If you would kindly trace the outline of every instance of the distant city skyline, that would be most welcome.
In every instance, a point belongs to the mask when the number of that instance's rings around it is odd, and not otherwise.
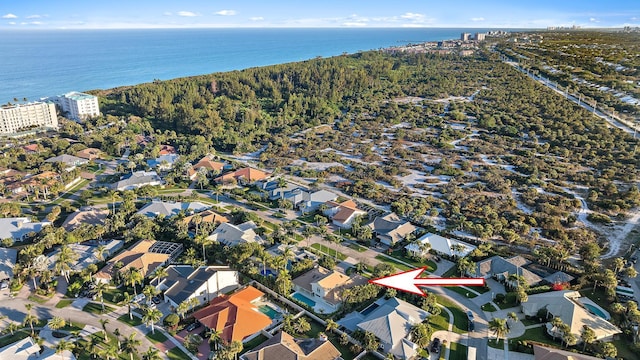
[[[275,1],[253,0],[226,1],[183,0],[178,2],[163,0],[114,0],[107,2],[97,2],[73,0],[52,1],[48,0],[3,0],[0,6],[0,29],[117,29],[140,28],[227,28],[250,27],[372,27],[449,27],[472,28],[545,28],[549,26],[580,26],[584,28],[640,26],[640,7],[636,0],[600,1],[554,1],[548,0],[500,1],[496,0],[476,1],[455,0],[438,2],[423,0],[391,1],[329,0],[306,3],[291,0]]]

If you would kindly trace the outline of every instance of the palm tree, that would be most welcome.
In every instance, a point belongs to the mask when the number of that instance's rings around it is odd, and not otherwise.
[[[103,333],[105,341],[107,340],[106,324],[109,323],[109,319],[101,318],[99,321],[102,327],[103,331]]]
[[[189,308],[189,304],[186,301],[182,301],[176,308],[176,313],[181,317],[179,318],[184,319],[184,314],[188,312]]]
[[[107,249],[105,245],[100,245],[95,248],[93,253],[96,258],[100,261],[103,261],[105,258],[105,254],[107,251]]]
[[[219,346],[222,342],[222,332],[215,329],[211,329],[210,331],[209,338],[209,342],[213,344],[214,346],[214,350],[216,350],[217,351]]]
[[[147,305],[150,305],[153,297],[155,297],[159,292],[155,287],[151,285],[147,285],[143,290],[143,294],[144,294],[146,299]]]
[[[54,316],[53,318],[49,320],[47,324],[50,329],[53,330],[58,330],[62,328],[66,325],[66,321],[61,317],[57,316]]]
[[[129,267],[131,268],[128,268],[124,275],[124,280],[126,285],[130,285],[132,286],[134,291],[134,294],[137,298],[137,293],[136,284],[140,283],[141,284],[143,279],[142,275],[138,269],[134,267]]]
[[[222,186],[220,184],[216,184],[213,188],[213,191],[216,195],[216,203],[220,202],[219,201],[219,196],[222,192]]]
[[[147,307],[144,314],[142,319],[146,326],[151,326],[152,334],[155,334],[155,323],[159,321],[162,317],[162,313],[159,309],[151,308]]]
[[[134,353],[137,353],[137,347],[141,345],[141,340],[135,338],[137,333],[133,333],[125,340],[124,344],[124,348],[125,352],[129,353],[130,357],[130,360],[133,360],[133,357]]]
[[[134,298],[132,295],[127,292],[124,292],[123,295],[123,299],[121,302],[121,304],[126,304],[128,308],[128,312],[130,320],[134,319],[133,318],[131,310],[131,306]]]
[[[596,335],[593,329],[586,325],[583,325],[583,328],[580,336],[583,343],[583,351],[585,351],[587,345],[593,343],[596,339]]]
[[[71,266],[78,257],[78,255],[66,245],[62,245],[59,250],[55,263],[54,267],[56,271],[60,274],[64,276],[69,284],[69,273],[71,270]]]
[[[509,312],[507,315],[507,320],[508,324],[510,322],[515,323],[519,320],[515,312]]]
[[[411,341],[423,348],[427,346],[430,341],[431,329],[429,325],[425,323],[418,323],[412,327],[411,334]]]
[[[496,336],[496,342],[497,344],[499,340],[503,338],[508,334],[509,330],[506,325],[506,319],[494,318],[489,323],[489,330],[493,331],[493,332]]]
[[[100,299],[101,303],[102,310],[103,314],[105,312],[105,308],[103,295],[105,291],[107,291],[109,287],[106,283],[102,282],[98,282],[95,288],[96,296]]]
[[[325,331],[330,332],[332,332],[338,328],[340,326],[332,319],[328,319],[326,322],[326,324]]]
[[[10,322],[6,329],[7,330],[12,334],[10,335],[14,335],[14,332],[19,329],[20,329],[20,327],[17,323],[13,322]]]
[[[116,211],[115,206],[115,202],[122,199],[119,192],[116,190],[112,190],[114,191],[110,191],[108,195],[111,198],[112,202],[112,214],[115,214]]]
[[[73,350],[75,348],[75,344],[71,342],[64,339],[61,339],[56,346],[56,348],[55,353],[60,355],[61,360],[65,358],[62,355],[63,352],[68,350],[69,351]]]
[[[160,266],[154,271],[154,275],[157,280],[156,286],[157,284],[158,286],[160,282],[169,275],[166,267]]]
[[[161,360],[162,358],[158,349],[150,346],[146,352],[142,354],[142,359],[145,360]]]
[[[564,323],[562,319],[556,316],[551,321],[553,331],[554,335],[554,340],[556,339],[557,333],[557,332],[561,327]]]
[[[34,329],[33,324],[38,322],[38,318],[34,315],[30,313],[27,313],[23,321],[23,325],[26,326],[27,324],[30,325],[32,337],[34,333]]]
[[[577,343],[577,339],[575,335],[571,332],[571,328],[568,324],[563,324],[561,328],[562,336],[562,340],[565,345],[565,347],[574,345]]]
[[[118,358],[120,351],[120,350],[116,343],[109,342],[108,341],[101,351],[98,351],[98,354],[102,357],[107,360],[113,360]],[[99,349],[97,346],[93,348]]]

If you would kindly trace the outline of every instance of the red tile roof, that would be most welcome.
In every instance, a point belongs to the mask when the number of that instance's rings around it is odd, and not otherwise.
[[[210,305],[194,313],[194,317],[201,323],[208,328],[217,330],[222,332],[222,339],[227,342],[237,341],[241,341],[245,338],[263,329],[272,323],[272,320],[264,314],[258,311],[257,307],[250,302],[258,299],[265,294],[251,286],[250,286],[229,296],[225,295],[217,297],[210,302]]]

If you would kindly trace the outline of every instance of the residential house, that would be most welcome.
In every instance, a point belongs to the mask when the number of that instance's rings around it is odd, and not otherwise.
[[[165,155],[176,154],[176,151],[174,147],[170,145],[166,144],[161,144],[159,150],[159,155]]]
[[[39,359],[41,348],[38,344],[33,338],[29,336],[23,339],[8,345],[0,348],[0,359],[25,360],[30,360]]]
[[[154,159],[147,160],[147,164],[150,168],[159,170],[160,171],[167,171],[173,168],[174,163],[176,162],[180,155],[174,154],[164,154],[166,155],[161,155]]]
[[[329,201],[325,203],[327,209],[323,211],[324,215],[328,216],[332,220],[333,224],[341,228],[346,229],[350,229],[353,222],[356,216],[361,215],[363,216],[367,214],[365,211],[358,209],[356,203],[352,200],[348,200],[341,203],[338,203],[334,201]]]
[[[198,171],[206,171],[207,175],[219,174],[224,168],[224,163],[213,161],[210,156],[205,156],[187,170],[187,174],[190,180],[195,181],[197,177]]]
[[[405,248],[407,252],[419,255],[424,255],[427,246],[421,246],[421,244],[430,244],[429,248],[438,254],[450,257],[462,257],[466,256],[476,248],[476,246],[460,241],[453,239],[446,238],[436,234],[429,233],[422,236],[413,243],[406,245]]]
[[[391,246],[404,239],[408,235],[416,231],[417,227],[412,224],[408,221],[401,220],[394,212],[381,217],[377,216],[372,222],[367,225],[371,228],[374,235],[384,244]]]
[[[319,190],[314,192],[308,191],[302,191],[302,201],[294,203],[303,213],[312,212],[317,210],[321,205],[331,201],[336,201],[339,196],[332,192],[325,190]]]
[[[84,224],[95,226],[103,226],[110,212],[108,209],[99,208],[95,207],[85,207],[75,211],[66,218],[62,226],[65,230],[70,231]]]
[[[0,289],[7,285],[10,280],[13,279],[13,270],[16,265],[18,251],[16,249],[4,248],[0,248]],[[3,282],[6,285],[2,285]]]
[[[527,302],[521,304],[522,312],[528,316],[536,316],[539,310],[546,309],[551,317],[559,317],[565,324],[569,325],[571,331],[578,340],[585,324],[595,332],[596,340],[605,341],[610,341],[615,334],[621,333],[621,330],[602,317],[610,317],[608,314],[588,298],[582,298],[580,293],[576,291],[565,290],[529,295]],[[550,322],[546,324],[547,332],[552,335],[555,330]]]
[[[94,148],[87,148],[77,152],[76,155],[77,157],[85,159],[90,161],[102,158],[103,157],[103,153],[100,149]]]
[[[241,360],[334,360],[341,359],[341,353],[332,343],[325,338],[310,338],[296,339],[284,331],[280,332],[240,357]]]
[[[533,344],[534,360],[601,360],[601,358],[596,357],[577,353],[575,352],[562,350],[560,349],[544,347],[537,344]]]
[[[239,225],[235,225],[228,223],[222,223],[209,235],[208,239],[220,243],[231,246],[235,246],[246,241],[246,243],[253,242],[263,243],[263,239],[258,235],[256,234],[255,229],[257,229],[257,225],[252,221],[248,221]]]
[[[163,181],[158,174],[154,171],[147,172],[143,171],[138,171],[130,174],[124,175],[121,180],[111,185],[113,188],[120,191],[130,190],[134,190],[147,185],[152,186],[162,185]]]
[[[5,193],[13,195],[17,195],[26,193],[26,189],[24,187],[21,181],[30,174],[12,169],[0,169],[0,185],[4,186]],[[4,194],[0,193],[0,197]]]
[[[311,299],[316,303],[315,307],[319,312],[321,308],[323,312],[328,313],[337,311],[342,303],[342,291],[358,285],[362,285],[367,283],[366,279],[358,275],[351,277],[337,271],[328,269],[321,267],[316,267],[301,275],[293,280],[294,287],[294,291],[299,292]]]
[[[208,306],[197,311],[193,315],[195,319],[207,328],[221,332],[221,337],[224,342],[230,343],[233,341],[242,341],[272,324],[272,319],[266,315],[259,311],[257,304],[265,294],[252,286],[249,286],[231,295],[222,295],[213,299]]]
[[[509,276],[513,274],[523,277],[528,286],[532,286],[542,284],[547,284],[568,283],[575,278],[563,272],[554,270],[534,263],[521,256],[516,256],[506,259],[499,256],[492,257],[478,262],[476,270],[475,276],[487,278],[493,277],[500,281],[508,281]]]
[[[421,349],[420,347],[411,341],[411,328],[415,325],[422,322],[429,317],[429,313],[411,304],[397,298],[390,298],[386,300],[382,299],[377,300],[373,305],[374,309],[369,311],[366,315],[358,312],[354,312],[349,314],[337,323],[352,331],[361,330],[373,333],[380,341],[381,349],[383,353],[392,353],[396,358],[403,359],[413,359]]]
[[[136,213],[150,218],[154,218],[158,216],[171,217],[178,215],[180,213],[191,214],[200,212],[210,208],[211,206],[198,202],[191,202],[187,203],[179,202],[170,202],[154,200],[152,202],[146,205]]]
[[[14,184],[15,187],[34,195],[37,197],[41,196],[45,199],[50,193],[52,188],[63,183],[61,177],[58,173],[51,171],[45,171],[39,174],[28,176]]]
[[[128,249],[120,253],[111,259],[94,277],[100,281],[107,282],[111,280],[114,274],[114,265],[121,262],[123,265],[120,271],[133,267],[137,268],[141,273],[145,277],[151,274],[160,266],[167,264],[176,258],[183,250],[183,245],[178,243],[157,241],[153,240],[141,240]]]
[[[52,224],[49,222],[31,222],[31,219],[26,217],[15,217],[11,218],[0,218],[0,239],[12,238],[15,241],[22,241],[28,234],[33,232],[36,233],[40,232],[42,228]]]
[[[84,165],[88,163],[88,160],[86,159],[71,155],[66,154],[62,154],[62,155],[50,158],[44,161],[47,163],[61,163],[65,165],[65,170],[68,172],[76,168],[76,167]]]
[[[257,181],[255,184],[257,188],[267,193],[267,199],[272,200],[285,199],[290,200],[286,195],[297,189],[300,194],[300,202],[302,199],[301,188],[297,185],[286,182],[286,186],[282,187],[281,188],[279,182],[275,180],[265,180],[263,181]],[[296,203],[292,201],[295,207]]]
[[[219,183],[224,184],[236,183],[240,185],[250,185],[258,181],[263,180],[269,177],[269,174],[257,169],[246,167],[248,168],[242,168],[225,174],[216,178],[215,181]]]
[[[92,241],[81,243],[73,243],[67,245],[70,250],[78,256],[74,263],[70,264],[72,270],[81,271],[87,268],[91,264],[96,264],[112,256],[122,248],[124,244],[124,240],[120,240],[110,239],[112,240]],[[53,269],[55,263],[60,250],[56,250],[49,255],[47,259],[50,268]],[[104,246],[104,252],[102,255],[102,260],[100,260],[97,250],[100,245]]]
[[[214,298],[222,294],[227,293],[235,289],[239,286],[239,281],[238,272],[228,267],[222,266],[202,266],[194,269],[191,265],[169,265],[167,269],[168,276],[162,279],[157,288],[164,293],[165,301],[176,307],[181,303],[189,299],[194,298],[198,299],[201,304],[205,304]]]
[[[189,216],[186,216],[183,220],[184,223],[190,226],[195,224],[192,223],[195,215],[199,215],[201,217],[202,223],[208,223],[219,224],[231,222],[231,218],[225,215],[220,214],[214,211],[209,209]]]
[[[31,144],[23,146],[23,150],[24,149],[26,153],[35,153],[41,151],[41,147],[40,144],[34,143],[35,144]]]

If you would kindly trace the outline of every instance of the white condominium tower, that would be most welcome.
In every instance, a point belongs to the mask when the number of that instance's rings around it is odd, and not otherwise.
[[[98,98],[95,96],[78,92],[69,92],[69,93],[55,97],[53,100],[59,105],[62,111],[63,115],[65,115],[69,118],[77,121],[92,117],[99,116],[100,114],[98,102]]]
[[[33,103],[10,105],[5,105],[0,107],[0,135],[9,135],[24,131],[42,127],[56,129],[58,128],[58,124],[55,104],[48,102],[33,102]]]

